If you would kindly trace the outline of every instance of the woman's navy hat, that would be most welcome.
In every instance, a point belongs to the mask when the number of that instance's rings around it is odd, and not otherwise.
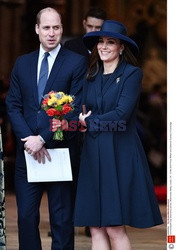
[[[127,34],[127,30],[125,26],[121,23],[117,21],[111,20],[108,20],[104,21],[100,31],[98,31],[90,32],[84,35],[83,40],[84,43],[87,48],[91,51],[96,43],[98,43],[99,37],[109,37],[119,39],[127,44],[130,49],[134,54],[136,56],[138,55],[139,49],[136,43],[130,38],[125,34]]]

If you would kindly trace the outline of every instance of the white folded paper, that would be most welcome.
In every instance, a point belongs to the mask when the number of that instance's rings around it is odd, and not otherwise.
[[[65,181],[72,181],[72,173],[70,160],[69,149],[67,148],[61,148],[57,149],[47,149],[49,153],[51,158],[51,163],[46,157],[45,162],[45,164],[41,163],[39,163],[30,155],[25,151],[24,152],[26,161],[27,169],[27,176],[28,182],[44,182]]]

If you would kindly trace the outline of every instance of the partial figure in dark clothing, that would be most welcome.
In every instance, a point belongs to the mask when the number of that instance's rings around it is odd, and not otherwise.
[[[106,18],[106,13],[103,9],[99,8],[91,8],[86,14],[84,19],[83,22],[83,26],[85,30],[85,33],[96,31],[100,30],[101,26],[102,26],[103,22]],[[71,50],[88,58],[89,59],[90,52],[86,47],[83,42],[83,36],[80,37],[66,41],[64,45],[66,48]]]

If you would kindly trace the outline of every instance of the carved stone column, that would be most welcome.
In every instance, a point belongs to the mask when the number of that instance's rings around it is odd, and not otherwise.
[[[23,1],[21,0],[16,0],[6,1],[1,0],[0,3],[0,27],[1,33],[0,54],[0,74],[5,76],[10,74],[14,61],[19,54],[20,50],[20,39],[21,23],[23,8]]]
[[[97,6],[104,9],[107,13],[107,18],[110,19],[118,20],[123,22],[124,12],[124,8],[125,0],[109,0],[111,1],[103,0],[91,0],[90,3],[91,6]]]
[[[0,129],[0,249],[2,250],[6,250],[6,243],[5,226],[5,195],[4,178],[4,173],[3,156],[2,140],[1,131],[1,126]]]
[[[87,11],[89,10],[90,6],[90,0],[83,0],[85,1],[79,0],[67,0],[67,5],[65,15],[65,23],[66,29],[64,33],[67,35],[70,35],[75,36],[80,35],[84,33],[83,25],[82,22]]]
[[[122,0],[114,0],[108,1],[104,0],[104,3],[105,9],[107,12],[108,18],[111,19],[117,20],[123,22],[124,12],[124,1]]]

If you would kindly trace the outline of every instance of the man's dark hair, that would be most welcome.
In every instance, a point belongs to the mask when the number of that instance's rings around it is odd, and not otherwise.
[[[85,19],[87,19],[87,17],[93,17],[99,19],[106,20],[106,13],[103,9],[96,7],[92,8],[91,7],[87,13],[86,12]]]

